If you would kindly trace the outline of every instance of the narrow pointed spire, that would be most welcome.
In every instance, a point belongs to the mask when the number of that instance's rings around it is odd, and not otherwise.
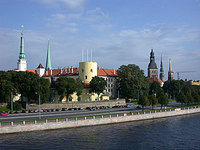
[[[21,28],[22,27],[21,37],[20,44],[20,48],[19,59],[21,60],[25,60],[24,46],[24,38],[23,34],[24,36],[23,29],[24,26],[22,24]]]
[[[51,70],[52,69],[51,66],[50,51],[50,47],[49,40],[48,41],[48,45],[47,52],[46,65],[45,70]]]
[[[171,80],[169,81],[173,80],[173,74],[171,62],[171,58],[169,61],[169,67],[168,76],[168,80]]]
[[[160,71],[160,78],[163,82],[164,80],[164,72],[162,60],[162,56],[161,54],[161,58]]]
[[[169,72],[172,72],[171,59],[169,59]]]

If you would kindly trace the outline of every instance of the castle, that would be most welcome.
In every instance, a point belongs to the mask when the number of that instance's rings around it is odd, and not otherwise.
[[[83,62],[79,62],[79,67],[72,67],[74,66],[56,69],[52,69],[51,65],[50,52],[50,44],[48,40],[47,55],[45,69],[42,64],[38,64],[40,65],[34,70],[27,69],[27,64],[25,56],[24,47],[24,36],[23,31],[22,29],[21,35],[20,46],[20,50],[19,57],[17,65],[17,71],[27,71],[31,72],[36,73],[41,77],[43,77],[50,80],[50,82],[55,81],[60,77],[67,77],[75,79],[80,78],[84,84],[84,88],[81,96],[77,96],[76,93],[72,94],[69,98],[70,99],[63,99],[62,101],[64,102],[69,101],[67,102],[84,101],[94,101],[99,100],[98,95],[94,93],[91,92],[89,84],[93,77],[97,76],[101,77],[105,79],[107,83],[106,87],[104,91],[100,96],[100,100],[109,100],[109,98],[119,98],[119,92],[117,89],[117,83],[116,85],[118,75],[117,74],[117,70],[113,69],[108,69],[100,68],[97,66],[97,62],[89,61]],[[154,53],[152,48],[150,55],[150,62],[148,66],[148,78],[149,82],[157,81],[158,82],[163,86],[164,82],[164,71],[162,62],[162,58],[161,56],[160,74],[160,78],[158,78],[158,70],[157,66],[155,62],[155,58]],[[168,78],[169,80],[173,80],[173,73],[171,67],[171,59],[170,61],[170,65],[169,69]],[[53,96],[52,100],[56,98]]]

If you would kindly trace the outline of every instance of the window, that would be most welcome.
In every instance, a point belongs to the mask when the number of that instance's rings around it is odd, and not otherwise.
[[[69,101],[72,101],[72,97],[69,97]]]
[[[109,92],[112,90],[108,89],[108,93]]]
[[[87,79],[87,75],[86,74],[85,79]]]
[[[84,69],[82,69],[82,72],[84,72]]]
[[[90,69],[90,72],[93,72],[93,69]]]
[[[89,97],[89,101],[92,101],[92,97]]]

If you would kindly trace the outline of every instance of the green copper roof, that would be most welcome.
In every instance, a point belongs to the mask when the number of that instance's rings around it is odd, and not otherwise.
[[[51,70],[52,69],[51,66],[50,51],[50,49],[49,40],[48,42],[47,55],[46,61],[46,65],[45,70]]]
[[[21,35],[20,48],[19,60],[20,59],[25,59],[24,48],[24,42],[23,31],[22,29]]]

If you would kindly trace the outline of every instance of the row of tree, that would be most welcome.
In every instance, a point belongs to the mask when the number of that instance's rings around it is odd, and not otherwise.
[[[148,105],[152,105],[152,109],[154,104],[161,104],[161,107],[168,104],[168,99],[174,99],[178,102],[189,104],[190,103],[195,103],[193,102],[199,103],[200,101],[200,87],[198,86],[193,86],[189,83],[191,82],[186,82],[182,80],[177,80],[167,81],[165,82],[163,87],[161,87],[160,83],[155,81],[156,82],[150,83],[144,75],[144,71],[142,70],[137,66],[133,64],[128,64],[130,65],[123,65],[119,68],[118,73],[118,85],[120,93],[120,96],[127,99],[138,99],[139,104],[143,107]]]
[[[21,94],[21,98],[26,98],[28,102],[34,102],[38,101],[39,94],[43,103],[48,101],[49,100],[50,92],[50,84],[49,80],[42,78],[41,79],[38,75],[31,72],[24,72],[10,71],[6,72],[4,71],[0,71],[0,103],[6,103],[10,102],[11,98],[11,95],[16,95]]]
[[[156,104],[161,104],[161,108],[163,105],[167,105],[168,99],[174,99],[178,102],[189,104],[189,103],[200,102],[200,86],[193,86],[188,82],[174,80],[165,82],[163,87],[160,86],[160,83],[156,82],[150,83],[144,75],[144,71],[137,66],[133,64],[128,65],[122,65],[118,70],[118,81],[117,79],[118,88],[121,98],[130,99],[138,99],[142,107],[149,105],[152,105],[152,107]],[[15,95],[20,93],[22,97],[26,97],[28,100],[28,102],[37,102],[39,94],[41,97],[41,103],[48,102],[50,94],[50,87],[55,88],[61,100],[65,97],[68,99],[70,95],[76,92],[78,96],[81,96],[84,85],[80,79],[76,79],[71,78],[63,77],[58,78],[55,82],[50,83],[48,79],[41,78],[36,74],[29,72],[22,72],[10,71],[6,72],[4,71],[0,71],[0,102],[10,102],[11,93]],[[106,86],[106,81],[102,78],[96,76],[91,79],[90,85],[91,91],[97,93],[98,95],[103,92]]]

